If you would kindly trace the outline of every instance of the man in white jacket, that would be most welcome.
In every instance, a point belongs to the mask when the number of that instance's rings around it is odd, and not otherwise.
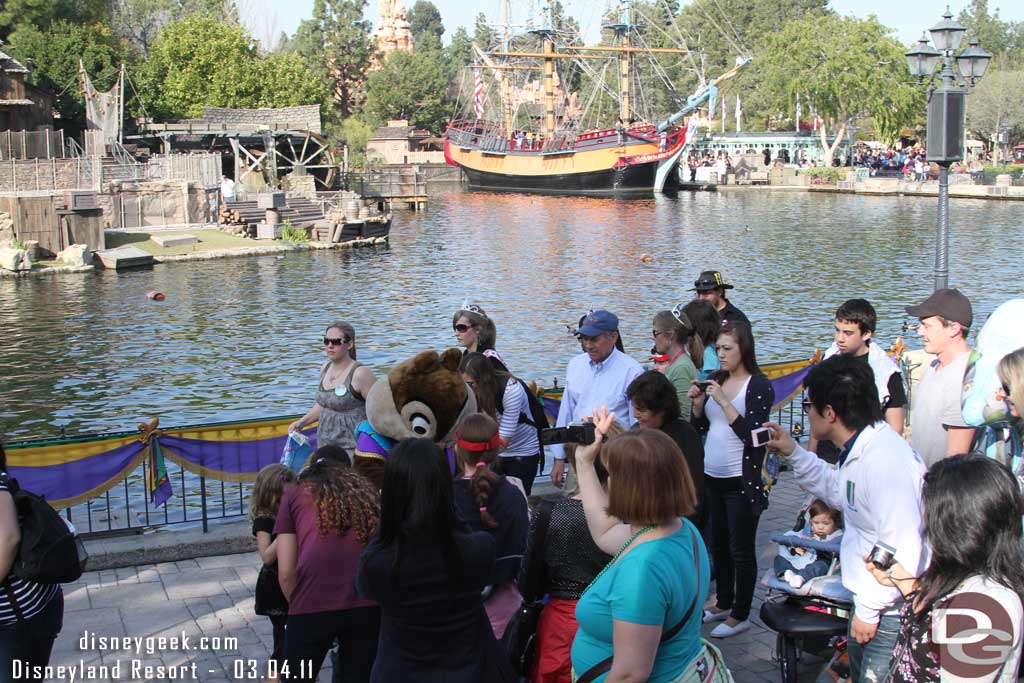
[[[837,470],[800,446],[780,426],[766,423],[774,432],[768,447],[788,457],[800,487],[842,511],[846,525],[840,553],[843,585],[854,594],[855,613],[851,618],[849,652],[852,682],[884,681],[899,628],[898,611],[903,598],[897,589],[881,586],[865,568],[865,559],[878,541],[896,549],[896,560],[919,575],[924,566],[921,488],[925,468],[919,455],[884,421],[871,367],[848,356],[840,355],[827,359],[811,370],[805,381],[807,396],[804,407],[809,416],[812,437],[842,445]]]

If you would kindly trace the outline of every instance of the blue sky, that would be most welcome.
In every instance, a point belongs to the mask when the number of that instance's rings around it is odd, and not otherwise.
[[[940,20],[947,2],[931,0],[831,0],[831,7],[841,13],[865,17],[873,12],[886,25],[896,30],[897,37],[908,44],[920,37],[922,30],[930,27]],[[274,37],[282,31],[292,34],[300,21],[311,16],[313,0],[237,0],[243,17],[256,38],[263,39],[269,35]],[[454,29],[461,25],[471,28],[478,12],[483,11],[495,24],[501,19],[501,0],[432,0],[441,13],[447,31],[446,40]],[[588,42],[595,42],[599,33],[600,16],[613,0],[562,0],[568,11],[578,20]],[[512,0],[512,23],[526,24],[531,18],[539,18],[546,3],[542,0]],[[999,7],[1001,19],[1017,21],[1024,20],[1024,3],[1017,0],[990,0],[990,12]],[[366,17],[376,23],[378,13],[378,0],[367,0]],[[952,0],[949,4],[954,15],[969,4],[968,0]],[[410,7],[416,0],[406,0],[406,6]]]

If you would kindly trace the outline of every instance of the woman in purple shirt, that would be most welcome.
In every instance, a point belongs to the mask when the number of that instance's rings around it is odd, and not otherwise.
[[[324,658],[335,639],[341,644],[333,674],[333,682],[368,682],[376,655],[380,616],[376,602],[360,598],[354,589],[359,559],[379,519],[379,498],[373,486],[355,471],[328,459],[318,458],[300,473],[297,486],[291,487],[282,499],[274,529],[277,539],[278,572],[282,590],[289,602],[285,650],[287,673],[282,670],[281,679],[316,681]]]

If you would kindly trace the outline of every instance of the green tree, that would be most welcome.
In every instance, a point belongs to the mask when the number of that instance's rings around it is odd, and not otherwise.
[[[55,106],[61,117],[54,122],[72,135],[78,135],[85,127],[84,101],[78,83],[79,63],[81,59],[95,86],[101,89],[109,88],[116,79],[121,62],[132,62],[131,51],[113,35],[109,28],[100,24],[77,24],[61,19],[44,30],[29,24],[20,26],[10,37],[10,45],[4,47],[16,58],[22,61],[33,60],[35,68],[31,76],[31,82],[56,94]]]
[[[443,130],[446,119],[447,110],[444,97],[447,85],[443,59],[439,53],[413,54],[397,51],[390,54],[380,68],[370,74],[367,84],[367,113],[378,122],[394,119],[406,119],[414,126],[437,132]]]
[[[487,51],[495,48],[500,39],[497,33],[489,24],[486,15],[481,11],[475,19],[473,41],[478,45],[481,50]]]
[[[977,134],[983,139],[990,139],[1005,126],[1012,129],[1024,123],[1024,98],[1020,97],[1024,89],[1024,68],[1010,69],[1008,58],[1004,56],[995,60],[975,89],[968,97],[967,106],[967,124],[969,129]]]
[[[817,118],[827,165],[831,165],[834,152],[842,142],[847,126],[857,118],[872,117],[882,138],[891,142],[923,107],[923,95],[910,82],[903,53],[905,49],[873,15],[865,20],[832,14],[791,21],[769,39],[762,60],[765,87],[777,95],[777,104],[789,110],[798,94],[806,106],[813,107]],[[827,134],[835,136],[833,143],[828,145]]]
[[[445,49],[446,60],[448,65],[449,78],[454,78],[460,69],[467,65],[471,64],[475,61],[471,46],[472,39],[465,28],[461,26],[454,32],[450,43]]]
[[[978,39],[981,47],[995,55],[1011,57],[1019,61],[1024,55],[1024,45],[1021,40],[1021,34],[1022,26],[1000,19],[998,9],[990,14],[988,8],[988,0],[971,0],[970,5],[959,13],[959,21],[969,29],[963,46],[973,37]]]
[[[165,27],[154,44],[139,76],[140,92],[146,98],[144,103],[150,114],[159,120],[195,117],[200,115],[204,106],[243,107],[273,107],[322,102],[326,94],[324,82],[311,75],[309,65],[301,55],[294,54],[260,57],[256,43],[239,24],[230,24],[206,14],[194,14]]]
[[[436,6],[428,0],[417,0],[408,13],[407,17],[410,25],[414,43],[414,50],[418,52],[441,50],[443,45],[442,40],[445,31],[441,15]]]
[[[315,0],[312,19],[301,22],[289,47],[305,57],[316,75],[324,80],[333,99],[333,105],[327,110],[332,120],[339,120],[351,116],[358,108],[362,88],[373,57],[376,51],[370,38],[371,24],[362,17],[365,0]]]
[[[701,83],[715,78],[733,66],[737,56],[752,57],[754,62],[723,87],[722,96],[732,96],[737,93],[742,97],[747,124],[768,129],[770,119],[778,110],[776,97],[764,84],[765,76],[761,67],[763,54],[770,38],[777,35],[788,22],[798,19],[812,19],[830,14],[826,0],[695,0],[680,10],[676,25],[668,30],[669,35],[685,39],[686,47],[695,52],[686,61],[686,67],[695,75],[692,80],[680,79],[684,96]]]
[[[164,27],[190,15],[203,14],[233,24],[239,24],[238,10],[233,0],[109,0],[111,18],[115,33],[135,45],[143,54],[147,54],[152,44]]]
[[[105,0],[4,0],[0,5],[0,39],[4,40],[19,27],[33,27],[47,32],[55,22],[64,21],[74,24],[105,22],[108,16]]]

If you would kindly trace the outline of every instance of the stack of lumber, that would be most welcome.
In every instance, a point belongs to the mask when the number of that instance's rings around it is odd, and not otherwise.
[[[219,215],[219,222],[227,231],[245,234],[255,230],[251,227],[266,220],[266,210],[258,208],[256,200],[250,201],[233,201],[222,204]],[[296,227],[308,227],[324,219],[324,215],[319,205],[304,197],[288,197],[286,201],[286,207],[279,210],[279,219],[281,223],[289,222]]]

